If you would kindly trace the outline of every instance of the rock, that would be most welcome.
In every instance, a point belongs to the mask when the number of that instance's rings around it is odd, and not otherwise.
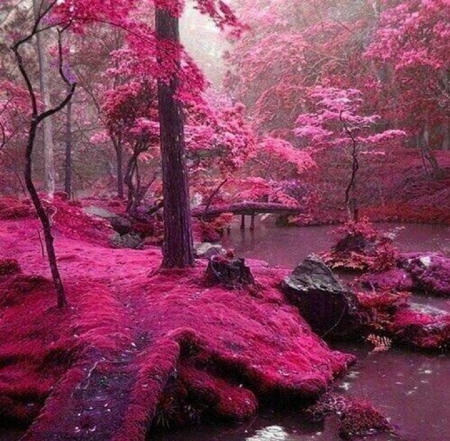
[[[240,288],[246,286],[257,286],[249,267],[245,265],[245,259],[241,258],[228,257],[220,255],[216,255],[210,258],[206,272],[207,279],[215,284],[220,284],[228,288]]]
[[[117,217],[117,215],[105,209],[91,205],[91,206],[86,207],[82,210],[88,214],[89,214],[106,219],[109,219]]]
[[[310,255],[300,264],[294,270],[291,275],[286,277],[281,284],[281,288],[291,303],[298,307],[300,313],[316,333],[323,337],[327,336],[328,338],[350,336],[367,321],[367,317],[360,309],[355,295],[341,284],[331,271],[317,255]]]
[[[389,422],[387,418],[369,402],[364,400],[359,400],[354,398],[333,393],[326,393],[313,405],[306,409],[306,415],[316,422],[324,422],[326,418],[335,415],[338,419],[338,431],[341,439],[351,439],[379,433],[393,432],[394,428]]]
[[[129,220],[124,217],[118,216],[116,216],[109,219],[111,225],[114,230],[122,236],[130,233],[132,228],[132,224],[130,220]]]
[[[370,273],[364,274],[359,280],[365,288],[375,289],[401,291],[412,291],[414,287],[414,283],[409,273],[405,269],[397,268],[378,273]]]
[[[344,235],[332,248],[329,253],[324,253],[323,256],[325,263],[334,269],[341,269],[349,271],[361,271],[370,270],[374,272],[384,271],[390,269],[395,268],[398,252],[392,244],[392,239],[379,233],[367,219],[364,219],[359,222],[349,222],[339,229]]]
[[[194,243],[194,250],[196,258],[204,258],[208,259],[216,255],[226,255],[226,250],[222,246],[218,244],[214,244],[207,242],[201,243]]]
[[[443,350],[449,348],[450,340],[450,314],[443,310],[426,305],[411,303],[410,305],[398,309],[392,320],[392,324],[389,330],[392,334],[394,340],[415,348],[431,350]]]
[[[140,235],[131,233],[121,235],[117,233],[110,238],[111,247],[116,248],[123,248],[138,249],[142,249],[144,241]]]
[[[414,283],[414,289],[419,290],[431,295],[450,297],[450,259],[439,253],[428,253],[424,254],[414,253],[402,254],[399,259],[400,264],[410,275]]]
[[[367,255],[374,254],[377,246],[378,241],[372,238],[368,238],[359,232],[358,234],[349,234],[345,236],[337,242],[333,249],[337,253],[346,253],[355,252]]]

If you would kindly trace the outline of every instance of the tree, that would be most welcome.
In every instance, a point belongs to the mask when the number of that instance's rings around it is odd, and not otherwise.
[[[162,268],[168,268],[177,267],[181,268],[192,266],[194,262],[189,191],[186,165],[185,160],[185,146],[182,110],[180,103],[176,97],[179,87],[179,81],[177,72],[180,63],[178,18],[168,10],[156,6],[155,12],[156,34],[159,46],[160,55],[166,48],[174,53],[172,61],[176,67],[169,79],[158,79],[158,101],[160,129],[164,207],[164,239]],[[158,60],[162,63],[161,54]]]
[[[17,65],[26,85],[30,101],[31,111],[25,155],[25,169],[24,174],[26,186],[43,228],[45,243],[52,276],[56,291],[58,307],[63,307],[67,305],[67,302],[63,285],[57,264],[50,221],[33,182],[32,175],[32,155],[37,132],[40,124],[47,118],[63,109],[71,99],[75,90],[76,84],[70,82],[64,74],[62,57],[59,61],[59,72],[61,77],[68,88],[68,92],[59,104],[53,107],[40,110],[36,94],[27,71],[21,52],[22,46],[44,30],[40,26],[42,21],[50,11],[56,2],[52,2],[47,8],[42,10],[35,18],[31,31],[26,35],[14,43],[11,47],[16,59]],[[66,28],[58,30],[60,48],[61,46],[61,36]]]
[[[344,150],[350,158],[350,168],[348,180],[344,193],[344,202],[349,220],[358,221],[358,195],[356,186],[359,167],[359,157],[364,150],[370,153],[370,149],[377,145],[405,135],[404,131],[394,130],[377,131],[376,124],[380,118],[377,114],[368,116],[361,114],[361,108],[363,101],[361,92],[356,89],[348,89],[326,88],[319,86],[311,90],[309,97],[315,104],[315,113],[300,114],[296,120],[299,127],[295,130],[295,134],[312,149],[329,148],[335,147]]]
[[[424,157],[429,163],[435,176],[441,176],[441,171],[430,145],[440,142],[445,149],[450,147],[450,64],[448,56],[450,49],[450,8],[446,0],[414,0],[406,2],[397,0],[388,3],[381,15],[378,29],[374,38],[365,55],[379,65],[384,66],[391,77],[390,82],[398,86],[394,96],[397,102],[395,106],[396,118],[415,135]]]
[[[42,121],[43,129],[43,151],[44,163],[45,189],[48,197],[52,200],[55,190],[55,174],[54,157],[53,128],[52,119],[50,115]],[[48,63],[44,38],[44,33],[38,28],[35,35],[36,41],[36,46],[39,70],[39,85],[41,98],[46,109],[51,108],[49,83],[48,76]],[[41,16],[48,6],[49,2],[45,0],[33,0],[33,10],[35,22],[41,23]]]
[[[182,1],[155,0],[155,33],[151,31],[144,21],[139,21],[143,16],[143,10],[138,10],[142,5],[130,1],[118,0],[111,8],[109,2],[94,0],[68,0],[60,3],[54,20],[71,20],[74,29],[81,29],[94,22],[108,22],[127,31],[130,44],[134,44],[146,52],[156,48],[157,61],[154,72],[158,82],[158,101],[161,138],[165,223],[165,236],[162,267],[166,268],[191,266],[194,262],[187,176],[184,149],[184,131],[181,104],[184,100],[194,97],[199,84],[205,83],[203,77],[183,51],[179,41],[178,19],[183,11]],[[221,0],[198,0],[197,4],[200,12],[210,16],[219,27],[231,26],[238,29],[240,25],[230,8]],[[181,57],[185,66],[181,69]]]
[[[318,0],[307,2],[296,0],[289,2],[281,0],[272,1],[258,0],[243,2],[238,10],[241,14],[242,20],[249,24],[250,28],[233,46],[228,57],[230,65],[230,73],[226,83],[236,98],[245,104],[259,134],[267,134],[290,141],[295,145],[296,140],[292,133],[297,115],[308,110],[305,106],[304,98],[310,88],[320,84],[342,88],[357,87],[365,92],[365,84],[372,76],[370,65],[361,56],[369,40],[376,17],[369,0],[336,2],[329,0]]]

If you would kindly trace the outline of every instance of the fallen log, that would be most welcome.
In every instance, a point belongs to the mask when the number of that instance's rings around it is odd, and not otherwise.
[[[191,210],[192,216],[199,218],[213,218],[225,213],[232,213],[236,215],[252,215],[260,213],[292,214],[299,214],[304,211],[304,207],[295,207],[277,203],[257,202],[245,202],[239,203],[213,205],[208,207],[206,206],[199,206]]]

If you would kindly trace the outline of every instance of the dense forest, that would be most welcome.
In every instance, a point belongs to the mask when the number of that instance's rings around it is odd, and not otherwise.
[[[162,196],[160,164],[157,84],[175,69],[175,56],[181,57],[179,97],[183,104],[187,164],[192,198],[199,203],[214,194],[214,202],[270,201],[303,207],[302,215],[292,222],[323,222],[342,218],[351,199],[365,212],[378,218],[432,221],[448,221],[447,169],[450,144],[448,60],[448,5],[444,2],[409,2],[357,1],[336,3],[325,1],[291,2],[248,2],[236,7],[238,18],[221,3],[197,6],[202,13],[209,14],[223,31],[221,38],[226,44],[225,60],[220,59],[219,40],[212,23],[198,20],[191,12],[184,28],[189,45],[194,47],[198,63],[181,47],[164,50],[162,65],[158,60],[151,3],[133,2],[111,7],[101,2],[57,2],[36,28],[41,30],[21,50],[22,63],[33,86],[39,112],[58,104],[72,83],[77,86],[66,106],[45,121],[37,134],[33,168],[38,189],[51,194],[58,190],[77,197],[92,194],[126,197],[131,211]],[[10,47],[32,32],[31,2],[4,1],[1,7],[2,58],[1,73],[1,187],[4,194],[20,195],[25,187],[22,174],[27,128],[32,112],[31,98]],[[198,65],[225,72],[223,84],[211,84]],[[35,1],[35,15],[46,11]],[[353,161],[360,166],[352,181]],[[66,78],[59,77],[60,66]],[[427,196],[433,192],[433,205]]]
[[[331,413],[340,417],[334,437],[349,438],[382,431],[403,440],[386,418],[368,402],[337,395],[329,388],[355,361],[355,356],[331,349],[330,342],[346,340],[372,345],[376,353],[397,346],[444,354],[450,343],[450,313],[418,308],[409,297],[419,292],[446,298],[450,295],[450,257],[445,253],[404,253],[374,228],[373,221],[450,225],[450,0],[249,0],[225,2],[221,0],[53,0],[1,0],[0,13],[0,425],[14,428],[24,440],[142,440],[173,428],[214,421],[242,421],[254,416],[260,408],[294,406],[304,420],[324,421]],[[267,216],[281,229],[342,224],[333,248],[300,263],[293,272],[252,259],[247,261],[220,245],[222,237],[236,225],[235,215],[254,232]],[[332,271],[350,271],[362,276],[346,286]]]

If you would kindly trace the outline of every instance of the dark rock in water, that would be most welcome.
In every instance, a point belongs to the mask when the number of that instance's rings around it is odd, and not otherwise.
[[[245,265],[245,259],[241,258],[231,258],[221,255],[216,255],[210,258],[206,273],[208,280],[214,283],[218,283],[228,288],[238,288],[246,286],[257,286],[249,267]]]
[[[323,337],[339,337],[350,336],[367,321],[367,317],[360,309],[355,295],[341,284],[330,269],[318,256],[310,255],[300,264],[294,270],[291,275],[286,277],[281,284],[281,288],[291,303],[298,307],[300,313],[316,333]]]
[[[116,216],[109,219],[109,220],[114,231],[115,231],[121,235],[129,234],[130,233],[132,228],[132,224],[130,220],[129,220],[124,217],[118,216]]]
[[[439,253],[411,253],[401,255],[399,259],[400,265],[410,274],[413,281],[415,290],[425,291],[427,294],[446,297],[450,297],[450,259]]]
[[[337,242],[333,248],[333,251],[337,253],[345,253],[356,252],[366,254],[372,254],[376,251],[377,242],[366,237],[362,234],[349,234],[344,237]]]
[[[376,273],[369,273],[365,274],[359,279],[363,286],[367,288],[384,290],[405,291],[412,291],[414,288],[414,283],[410,275],[406,270],[399,268],[395,268],[387,271]]]

